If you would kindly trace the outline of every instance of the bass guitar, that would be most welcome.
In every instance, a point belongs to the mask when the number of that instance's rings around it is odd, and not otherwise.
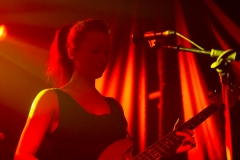
[[[176,135],[176,132],[181,130],[185,128],[188,129],[193,130],[219,109],[222,105],[222,103],[219,99],[219,95],[215,97],[214,93],[213,93],[210,98],[212,104],[207,107],[196,115],[187,121],[171,132],[147,148],[143,152],[132,158],[129,158],[133,144],[133,142],[129,139],[123,139],[115,142],[106,148],[102,154],[100,156],[98,160],[126,160],[130,159],[135,160],[157,160],[161,158],[164,155],[171,149],[181,142],[182,138]]]

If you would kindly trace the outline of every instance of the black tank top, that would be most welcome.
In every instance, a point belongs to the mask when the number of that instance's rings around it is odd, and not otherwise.
[[[105,97],[105,99],[108,104],[110,108],[110,114],[98,115],[90,114],[83,108],[68,94],[56,88],[55,90],[58,96],[59,108],[59,122],[58,127],[51,135],[51,139],[53,143],[53,151],[56,156],[58,160],[96,160],[107,146],[116,141],[127,137],[127,122],[124,116],[123,110],[120,104],[113,98]]]

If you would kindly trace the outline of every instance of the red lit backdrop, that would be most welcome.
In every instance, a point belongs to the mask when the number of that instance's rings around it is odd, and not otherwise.
[[[72,1],[42,1],[38,0],[21,2],[14,0],[14,3],[5,1],[1,4],[0,13],[1,17],[0,24],[4,24],[8,31],[6,36],[0,43],[0,128],[0,132],[5,133],[5,140],[0,142],[0,157],[11,159],[33,99],[40,90],[52,86],[46,82],[44,73],[46,61],[48,57],[48,51],[56,29],[60,26],[69,23],[73,23],[81,19],[90,18],[102,18],[109,22],[113,39],[111,60],[103,77],[97,81],[97,87],[102,94],[116,98],[122,105],[129,125],[128,130],[134,141],[134,147],[133,154],[135,155],[171,131],[178,117],[181,123],[192,117],[205,108],[208,104],[207,93],[219,87],[219,78],[217,72],[209,66],[216,60],[207,55],[185,52],[178,52],[173,50],[157,49],[150,48],[146,41],[138,45],[132,44],[131,35],[135,30],[146,31],[157,31],[174,30],[192,40],[207,50],[214,48],[225,50],[230,48],[235,49],[239,52],[240,41],[239,18],[239,5],[232,2],[203,1],[197,0],[193,2],[172,0],[168,1],[159,0],[153,1],[133,1],[123,0],[114,2],[109,0],[102,0],[98,2],[92,0]],[[219,120],[220,113],[218,112],[201,124],[195,131],[197,146],[187,153],[178,155],[172,159],[195,160],[197,156],[199,160],[212,159],[224,159],[225,149],[223,142],[223,132]],[[173,45],[180,44],[185,47],[194,47],[184,40],[176,36],[160,38],[160,45]],[[232,138],[238,137],[240,132],[236,129]],[[235,119],[232,129],[239,125]],[[233,138],[234,145],[240,141]],[[233,155],[237,152],[233,146]],[[239,113],[237,109],[234,113]]]

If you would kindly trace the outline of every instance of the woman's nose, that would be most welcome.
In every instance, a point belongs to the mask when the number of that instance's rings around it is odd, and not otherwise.
[[[100,57],[101,61],[106,62],[110,61],[109,60],[109,56],[110,56],[108,52],[101,52]]]

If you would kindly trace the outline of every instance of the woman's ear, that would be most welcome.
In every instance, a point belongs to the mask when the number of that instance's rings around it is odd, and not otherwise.
[[[74,51],[73,47],[68,47],[68,55],[71,60],[75,59],[74,58]]]

